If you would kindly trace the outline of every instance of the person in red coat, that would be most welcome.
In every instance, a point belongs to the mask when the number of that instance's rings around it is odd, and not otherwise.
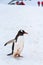
[[[38,3],[38,6],[40,6],[40,1],[36,2]]]
[[[42,7],[43,5],[43,0],[41,3]]]
[[[16,4],[17,5],[25,5],[25,3],[21,1],[22,2],[17,1]]]

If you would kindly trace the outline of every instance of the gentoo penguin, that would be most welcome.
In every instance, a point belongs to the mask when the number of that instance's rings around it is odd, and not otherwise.
[[[9,55],[13,55],[14,57],[18,57],[16,56],[20,57],[20,55],[23,49],[24,45],[24,40],[22,39],[24,39],[23,35],[25,34],[29,34],[23,30],[19,30],[15,38],[11,40],[6,43],[5,43],[4,47],[5,46],[8,44],[13,43],[12,46],[12,53],[8,54]]]

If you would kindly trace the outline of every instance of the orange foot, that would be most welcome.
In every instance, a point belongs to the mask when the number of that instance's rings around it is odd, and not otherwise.
[[[19,54],[15,54],[14,57],[24,57]]]

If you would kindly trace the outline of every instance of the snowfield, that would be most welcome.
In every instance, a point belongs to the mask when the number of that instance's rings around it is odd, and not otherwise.
[[[16,6],[11,5],[13,6],[7,5],[1,5],[0,3],[0,64],[3,65],[43,65],[43,7],[32,6],[34,7],[30,6],[26,5],[27,6],[20,6],[14,5]],[[11,52],[11,45],[13,44],[7,45],[5,48],[4,44],[9,40],[15,38],[16,33],[17,35],[18,30],[21,30],[19,29],[23,29],[28,32],[28,35],[24,35],[24,48],[22,53],[20,54],[24,57],[22,58],[15,58],[12,56],[7,56],[7,54]]]

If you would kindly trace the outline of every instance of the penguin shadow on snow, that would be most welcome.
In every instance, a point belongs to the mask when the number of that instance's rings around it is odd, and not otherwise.
[[[25,58],[22,56],[20,57],[13,57],[13,59],[17,60],[21,60]]]

